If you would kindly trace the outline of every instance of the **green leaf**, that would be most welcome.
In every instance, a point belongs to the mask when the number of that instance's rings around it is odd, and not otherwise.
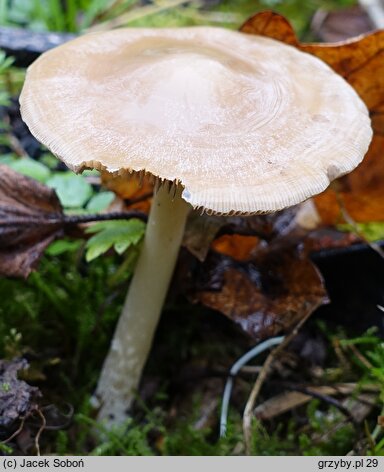
[[[34,178],[34,179],[44,183],[50,177],[51,173],[49,169],[45,165],[30,158],[21,158],[7,164],[14,170],[28,177]]]
[[[4,51],[0,51],[0,72],[2,73],[7,69],[11,67],[14,62],[14,58],[12,57],[7,57],[6,53]]]
[[[50,244],[48,248],[46,249],[46,253],[51,256],[57,256],[66,252],[73,252],[77,250],[78,250],[82,243],[82,241],[72,241],[64,239],[62,240],[54,241],[54,242]]]
[[[93,196],[89,202],[88,203],[86,207],[88,211],[93,213],[100,212],[104,210],[111,204],[115,197],[115,193],[108,191],[104,191],[106,192],[101,192]]]
[[[97,240],[98,239],[94,239],[90,245],[88,245],[86,253],[86,261],[89,262],[95,259],[101,255],[107,252],[111,247],[113,243],[111,244],[110,242],[106,241],[102,242]]]
[[[103,254],[113,247],[119,255],[124,252],[132,245],[137,245],[145,233],[145,223],[137,219],[131,219],[129,220],[115,220],[95,223],[86,230],[87,233],[97,233],[89,239],[86,244],[86,259],[88,262]]]
[[[69,172],[67,173],[62,173],[55,175],[46,182],[47,185],[55,189],[63,207],[70,208],[82,207],[90,198],[93,192],[91,185],[85,180],[83,176],[73,174]]]
[[[4,154],[0,155],[0,164],[4,164],[10,166],[17,159],[14,154],[10,153],[6,154]],[[0,143],[1,145],[1,140]]]
[[[8,4],[7,0],[0,0],[0,24],[2,25],[6,23],[7,15],[7,6],[8,8],[7,2]]]
[[[114,247],[115,251],[120,255],[124,253],[128,248],[131,244],[131,241],[120,241],[116,243],[115,242]]]
[[[40,162],[47,166],[49,169],[54,170],[57,168],[59,162],[60,162],[55,156],[48,152],[46,152],[39,157],[39,162]]]

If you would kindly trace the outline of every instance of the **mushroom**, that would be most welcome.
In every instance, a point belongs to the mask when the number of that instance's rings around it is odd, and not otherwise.
[[[354,90],[325,64],[317,58],[275,40],[212,27],[192,27],[175,29],[125,29],[85,35],[44,54],[29,68],[20,99],[23,118],[35,136],[76,172],[91,168],[117,173],[144,173],[153,177],[160,185],[154,197],[141,252],[117,328],[101,374],[96,393],[101,408],[99,415],[110,423],[121,423],[128,414],[150,347],[176,261],[188,212],[192,207],[208,213],[249,215],[276,211],[303,201],[325,189],[331,180],[349,172],[359,164],[367,150],[372,134],[367,109]]]

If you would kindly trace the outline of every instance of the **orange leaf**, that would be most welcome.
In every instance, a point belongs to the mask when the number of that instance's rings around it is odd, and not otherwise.
[[[339,196],[346,210],[355,221],[361,221],[384,220],[384,162],[383,158],[384,150],[384,30],[356,37],[343,42],[323,44],[312,43],[306,44],[299,42],[290,23],[282,16],[273,12],[262,12],[255,15],[245,22],[241,29],[245,33],[262,35],[281,41],[296,47],[301,50],[316,56],[325,62],[346,80],[356,91],[368,107],[372,121],[374,136],[371,144],[363,162],[353,172],[339,180]],[[324,224],[335,224],[340,216],[340,210],[334,190],[329,189],[314,198]]]
[[[102,170],[101,175],[102,183],[104,187],[112,191],[125,202],[125,210],[137,210],[148,214],[150,207],[150,201],[153,191],[153,185],[148,177],[141,178],[136,174],[128,175],[116,175]]]
[[[253,251],[261,239],[255,236],[247,236],[236,234],[233,235],[225,235],[221,236],[213,241],[211,248],[215,251],[230,257],[238,261],[247,261],[252,255]]]

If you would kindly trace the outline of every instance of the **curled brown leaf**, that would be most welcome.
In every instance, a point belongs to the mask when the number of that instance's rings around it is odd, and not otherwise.
[[[61,205],[54,191],[33,179],[23,176],[4,165],[0,165],[0,274],[6,276],[27,277],[38,261],[47,246],[56,238],[62,236],[62,221],[63,215]]]

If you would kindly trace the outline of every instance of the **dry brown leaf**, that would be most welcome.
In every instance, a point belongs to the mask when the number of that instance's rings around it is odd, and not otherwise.
[[[54,191],[33,179],[23,176],[4,165],[0,165],[0,275],[18,277],[27,277],[38,261],[47,246],[56,238],[62,235],[62,225],[60,221],[63,216],[61,205]]]
[[[369,34],[356,37],[342,42],[329,44],[303,43],[299,42],[290,23],[281,15],[271,12],[262,12],[255,15],[245,22],[240,30],[246,33],[267,36],[294,46],[303,51],[316,56],[325,62],[350,83],[366,104],[370,112],[374,134],[373,140],[362,164],[354,171],[338,181],[340,198],[349,215],[356,221],[384,220],[384,158],[384,31],[379,31]],[[340,208],[333,189],[328,189],[314,199],[324,224],[333,224],[337,222],[340,216]]]

